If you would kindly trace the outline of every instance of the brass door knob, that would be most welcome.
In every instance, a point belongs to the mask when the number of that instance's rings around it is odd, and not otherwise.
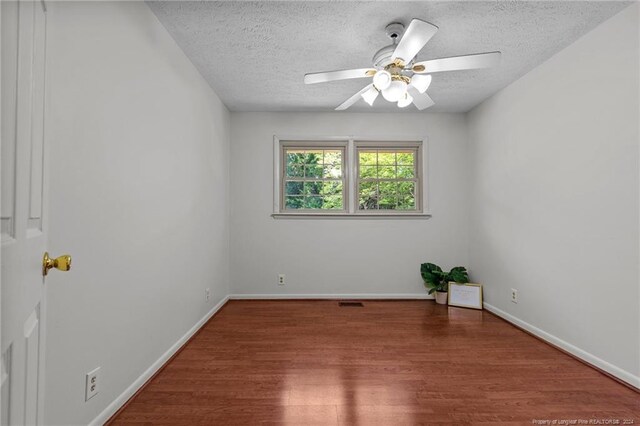
[[[43,258],[42,270],[43,276],[47,276],[49,270],[53,268],[63,271],[67,271],[71,269],[71,263],[72,259],[70,255],[63,255],[53,259],[49,258],[48,252],[45,252]]]

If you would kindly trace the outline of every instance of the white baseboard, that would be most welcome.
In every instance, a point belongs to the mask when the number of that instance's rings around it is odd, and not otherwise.
[[[517,318],[510,314],[498,308],[487,303],[483,303],[484,308],[489,311],[511,323],[529,332],[543,340],[553,345],[566,351],[590,364],[603,370],[621,380],[637,388],[640,388],[640,377],[633,374],[610,363],[553,335],[550,334],[530,324]]]
[[[89,425],[92,426],[101,426],[123,406],[169,359],[228,301],[230,296],[226,296],[217,304],[200,320],[175,343],[121,394],[96,417]]]
[[[424,293],[409,293],[405,294],[401,293],[392,293],[388,294],[384,293],[362,293],[360,294],[230,294],[228,299],[235,300],[293,300],[316,299],[367,299],[371,300],[382,299],[415,299],[419,300],[426,299],[434,299],[434,297]]]

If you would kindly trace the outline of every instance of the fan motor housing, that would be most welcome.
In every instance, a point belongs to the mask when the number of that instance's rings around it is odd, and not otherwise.
[[[374,67],[379,68],[383,68],[392,63],[392,56],[394,51],[397,45],[393,44],[384,47],[375,53],[372,60]]]
[[[386,26],[385,31],[387,35],[393,42],[393,44],[384,47],[375,53],[372,60],[374,67],[379,68],[384,68],[392,63],[392,55],[395,50],[397,41],[401,38],[404,33],[405,28],[403,24],[395,22]]]

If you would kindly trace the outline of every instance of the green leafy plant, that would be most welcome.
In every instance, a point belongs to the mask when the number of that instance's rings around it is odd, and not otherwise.
[[[440,266],[430,263],[423,263],[421,266],[421,273],[425,286],[429,289],[428,294],[431,294],[436,291],[441,292],[448,292],[448,283],[452,281],[459,283],[468,283],[468,274],[466,268],[461,266],[454,267],[448,272],[443,271]]]

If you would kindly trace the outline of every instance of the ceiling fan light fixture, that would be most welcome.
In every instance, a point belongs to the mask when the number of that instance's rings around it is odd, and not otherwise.
[[[409,93],[405,93],[405,96],[401,99],[399,100],[397,104],[399,108],[404,108],[411,104],[413,102],[413,98]]]
[[[388,88],[392,81],[391,75],[388,71],[384,70],[378,70],[373,78],[373,84],[378,90],[382,91]]]
[[[373,86],[371,86],[368,90],[364,92],[361,96],[368,105],[372,106],[377,97],[379,93],[377,89]]]
[[[401,80],[393,80],[386,89],[382,90],[382,94],[385,99],[390,102],[397,102],[405,96],[407,92],[407,83]]]
[[[386,101],[396,103],[399,108],[404,108],[412,103],[421,111],[435,104],[427,92],[432,80],[431,74],[438,72],[480,69],[496,66],[500,63],[501,53],[496,51],[441,58],[417,62],[416,57],[438,30],[438,27],[420,19],[413,18],[406,29],[401,23],[391,23],[386,28],[387,35],[393,40],[392,44],[379,49],[372,59],[373,65],[368,68],[350,69],[304,74],[304,84],[310,84],[341,80],[368,78],[370,83],[334,109],[341,111],[350,107],[362,98],[368,105],[372,106],[380,93]]]
[[[411,77],[411,81],[410,85],[416,88],[418,92],[422,94],[426,92],[431,83],[432,79],[432,75],[420,75],[416,74]]]

